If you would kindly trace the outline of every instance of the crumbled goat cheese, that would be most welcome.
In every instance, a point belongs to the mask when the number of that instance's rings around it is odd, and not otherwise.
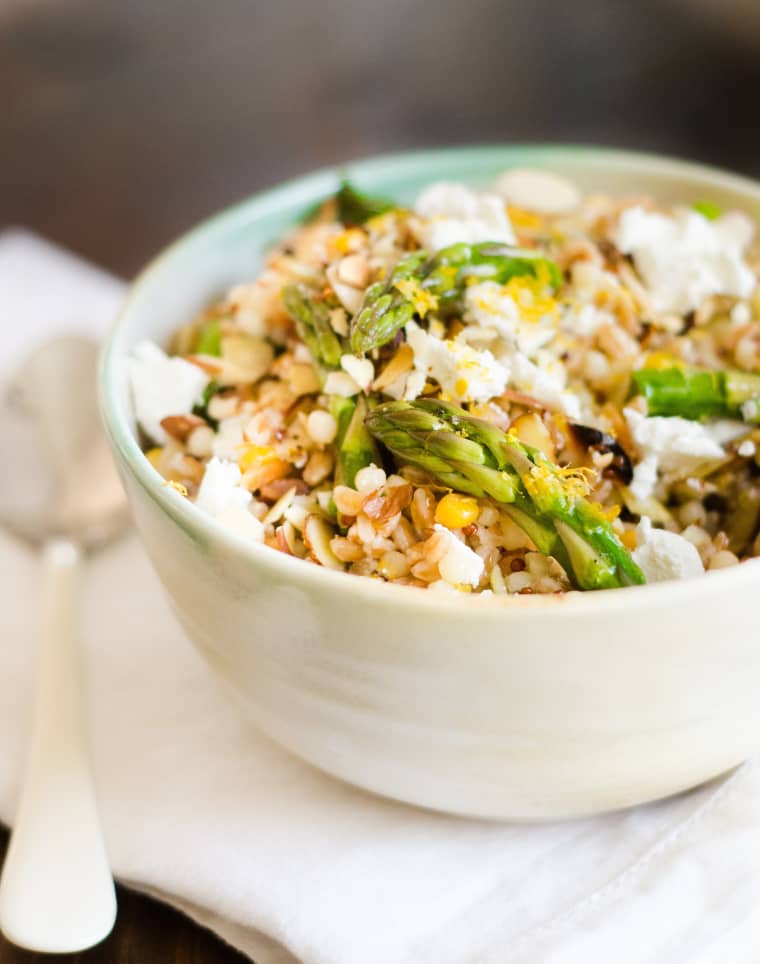
[[[720,445],[724,445],[738,438],[747,433],[747,426],[744,422],[734,419],[723,418],[719,419],[714,419],[701,423],[709,437],[715,442]]]
[[[566,305],[562,315],[561,324],[561,329],[569,334],[581,337],[590,337],[604,324],[616,324],[615,316],[611,312],[601,309],[590,303],[584,304],[573,303]]]
[[[263,540],[264,528],[261,522],[252,515],[248,508],[252,498],[251,493],[240,485],[241,471],[237,464],[214,457],[208,463],[196,499],[196,505],[221,523],[243,536],[259,541]]]
[[[746,439],[741,442],[737,449],[737,453],[744,458],[751,458],[755,456],[757,450],[755,442],[750,439]]]
[[[475,586],[479,581],[484,569],[483,560],[471,549],[448,529],[440,524],[436,523],[433,530],[444,535],[446,548],[444,553],[438,564],[440,574],[443,580],[452,585],[466,585]]]
[[[406,399],[416,398],[422,390],[428,374],[438,382],[442,391],[450,400],[484,402],[502,393],[506,386],[509,374],[508,369],[498,362],[490,351],[478,351],[467,345],[451,340],[445,340],[432,336],[411,320],[405,328],[407,341],[414,353],[414,370],[407,379],[405,394]]]
[[[511,366],[512,372],[511,383],[518,390],[533,397],[549,407],[558,409],[571,419],[580,419],[582,410],[580,398],[565,388],[566,382],[566,373],[563,364],[551,355],[539,352],[535,363],[519,352],[514,351],[511,356]]]
[[[243,433],[248,421],[246,415],[233,415],[219,421],[217,431],[212,447],[213,455],[223,460],[237,461],[243,447],[247,440]]]
[[[443,181],[432,184],[418,196],[414,209],[416,216],[412,222],[412,227],[422,245],[435,251],[455,243],[464,242],[473,243],[492,241],[514,244],[516,239],[502,199],[494,195],[477,193],[461,183]]]
[[[632,408],[625,408],[624,412],[631,435],[642,456],[641,460],[635,467],[633,480],[629,488],[636,498],[643,500],[651,496],[656,483],[658,470],[676,476],[686,476],[706,461],[723,457],[723,448],[713,439],[702,424],[676,416],[668,417],[647,417]]]
[[[633,559],[641,569],[648,583],[690,578],[704,574],[704,570],[699,553],[695,546],[680,535],[661,529],[654,529],[649,518],[643,516],[636,530],[638,546],[632,553]]]
[[[155,343],[145,340],[136,345],[128,364],[129,376],[137,421],[145,432],[155,443],[165,444],[169,438],[160,423],[166,416],[190,414],[209,381],[209,376],[197,366],[177,357],[169,357]]]
[[[680,314],[696,309],[707,296],[719,293],[746,299],[756,287],[756,277],[743,259],[743,251],[752,237],[753,229],[750,220],[737,212],[725,215],[712,222],[691,209],[677,208],[672,217],[646,211],[640,207],[632,207],[622,213],[615,241],[622,252],[632,255],[637,269],[650,293],[655,310]]]
[[[505,172],[498,178],[495,189],[508,203],[528,210],[544,214],[565,214],[577,208],[581,200],[581,194],[575,184],[565,178],[547,171],[531,169],[513,169]]]
[[[492,329],[502,337],[512,340],[520,351],[529,356],[533,356],[538,350],[552,340],[556,333],[557,327],[554,317],[548,312],[535,320],[528,320],[521,314],[520,309],[513,297],[505,291],[504,286],[492,281],[470,285],[465,292],[465,320],[487,329]]]

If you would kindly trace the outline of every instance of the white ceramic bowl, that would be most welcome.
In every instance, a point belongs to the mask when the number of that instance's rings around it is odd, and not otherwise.
[[[335,190],[337,173],[321,172],[255,197],[206,223],[173,245],[138,278],[103,355],[102,394],[105,422],[142,539],[186,631],[211,664],[237,690],[255,723],[291,751],[330,773],[375,792],[440,810],[494,818],[553,818],[618,808],[674,793],[732,768],[760,746],[760,560],[691,581],[561,597],[480,598],[443,596],[330,571],[237,538],[165,485],[137,446],[127,384],[126,359],[137,340],[148,337],[160,342],[229,284],[253,277],[265,249],[312,204]],[[585,190],[648,193],[666,201],[708,198],[722,205],[738,204],[760,221],[760,185],[714,170],[655,157],[588,148],[487,147],[384,157],[348,166],[348,173],[362,188],[409,201],[426,182],[447,177],[485,184],[508,166],[544,166],[575,179]]]

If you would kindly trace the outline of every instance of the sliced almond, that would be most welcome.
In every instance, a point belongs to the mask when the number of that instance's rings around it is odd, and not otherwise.
[[[276,546],[278,549],[286,554],[294,555],[294,550],[295,536],[293,528],[290,523],[286,522],[275,531]]]
[[[310,488],[303,480],[289,477],[274,480],[260,488],[260,497],[265,501],[274,503],[292,489],[296,494],[301,495],[306,494]]]
[[[291,503],[296,493],[296,487],[293,486],[281,496],[267,512],[262,521],[265,525],[279,521],[282,516]]]
[[[505,171],[496,182],[496,192],[510,203],[524,209],[545,214],[565,214],[577,208],[581,199],[580,191],[572,181],[548,171],[536,169],[519,168]]]
[[[274,357],[274,351],[270,343],[263,339],[241,332],[222,335],[222,371],[215,377],[220,385],[234,385],[255,382],[269,371]]]
[[[401,375],[405,374],[412,369],[414,362],[414,352],[410,345],[403,343],[398,349],[394,355],[385,367],[375,379],[372,385],[373,390],[379,391],[387,387],[397,380]]]
[[[340,361],[342,369],[358,384],[363,391],[367,391],[372,383],[375,375],[374,367],[372,361],[367,358],[360,358],[351,354],[343,354]]]
[[[317,450],[311,454],[302,472],[303,479],[308,485],[313,487],[318,485],[328,477],[332,471],[334,462],[332,453],[321,450]]]
[[[303,532],[303,538],[312,558],[321,565],[336,570],[344,570],[344,564],[336,557],[329,543],[334,534],[326,522],[322,517],[313,514],[308,516],[305,522]]]
[[[315,393],[319,391],[321,387],[321,382],[312,364],[300,363],[291,364],[288,380],[290,389],[296,396],[300,396]]]
[[[376,523],[383,523],[402,511],[410,504],[412,497],[412,487],[407,482],[399,485],[386,486],[371,493],[364,503],[361,511]]]
[[[556,452],[551,433],[541,418],[535,413],[527,413],[518,417],[510,426],[510,432],[517,436],[520,441],[527,445],[539,450],[548,458],[553,461],[556,457]]]
[[[338,265],[332,264],[326,270],[326,275],[328,280],[336,295],[345,309],[352,315],[358,311],[362,303],[364,295],[363,291],[345,283],[341,280],[338,274]]]
[[[340,281],[357,289],[363,289],[368,285],[370,274],[370,267],[366,256],[362,254],[351,254],[341,259],[337,268],[337,275]]]
[[[220,374],[223,368],[223,363],[221,359],[215,356],[195,354],[185,356],[184,360],[196,366],[215,379]]]
[[[192,414],[175,415],[167,416],[161,420],[160,424],[167,434],[180,441],[185,442],[193,431],[197,428],[206,424],[202,418]]]

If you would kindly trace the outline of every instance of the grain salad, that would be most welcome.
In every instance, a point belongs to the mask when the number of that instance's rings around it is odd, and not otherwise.
[[[129,365],[133,401],[146,456],[167,484],[241,538],[328,568],[436,591],[506,595],[606,589],[695,576],[760,555],[760,257],[753,220],[740,210],[722,210],[707,197],[665,206],[648,196],[583,195],[573,183],[545,171],[513,169],[483,189],[455,181],[429,184],[409,208],[362,193],[348,182],[270,252],[258,274],[235,287],[176,332],[165,349],[146,340],[135,347]]]

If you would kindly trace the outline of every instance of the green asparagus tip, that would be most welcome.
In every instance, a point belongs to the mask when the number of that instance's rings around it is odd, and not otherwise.
[[[370,433],[402,463],[411,464],[425,471],[436,481],[457,491],[494,501],[527,533],[541,552],[556,557],[577,589],[603,589],[645,583],[643,575],[601,511],[585,499],[580,473],[563,470],[542,454],[488,423],[449,403],[431,400],[386,403],[371,410],[364,421]]]

